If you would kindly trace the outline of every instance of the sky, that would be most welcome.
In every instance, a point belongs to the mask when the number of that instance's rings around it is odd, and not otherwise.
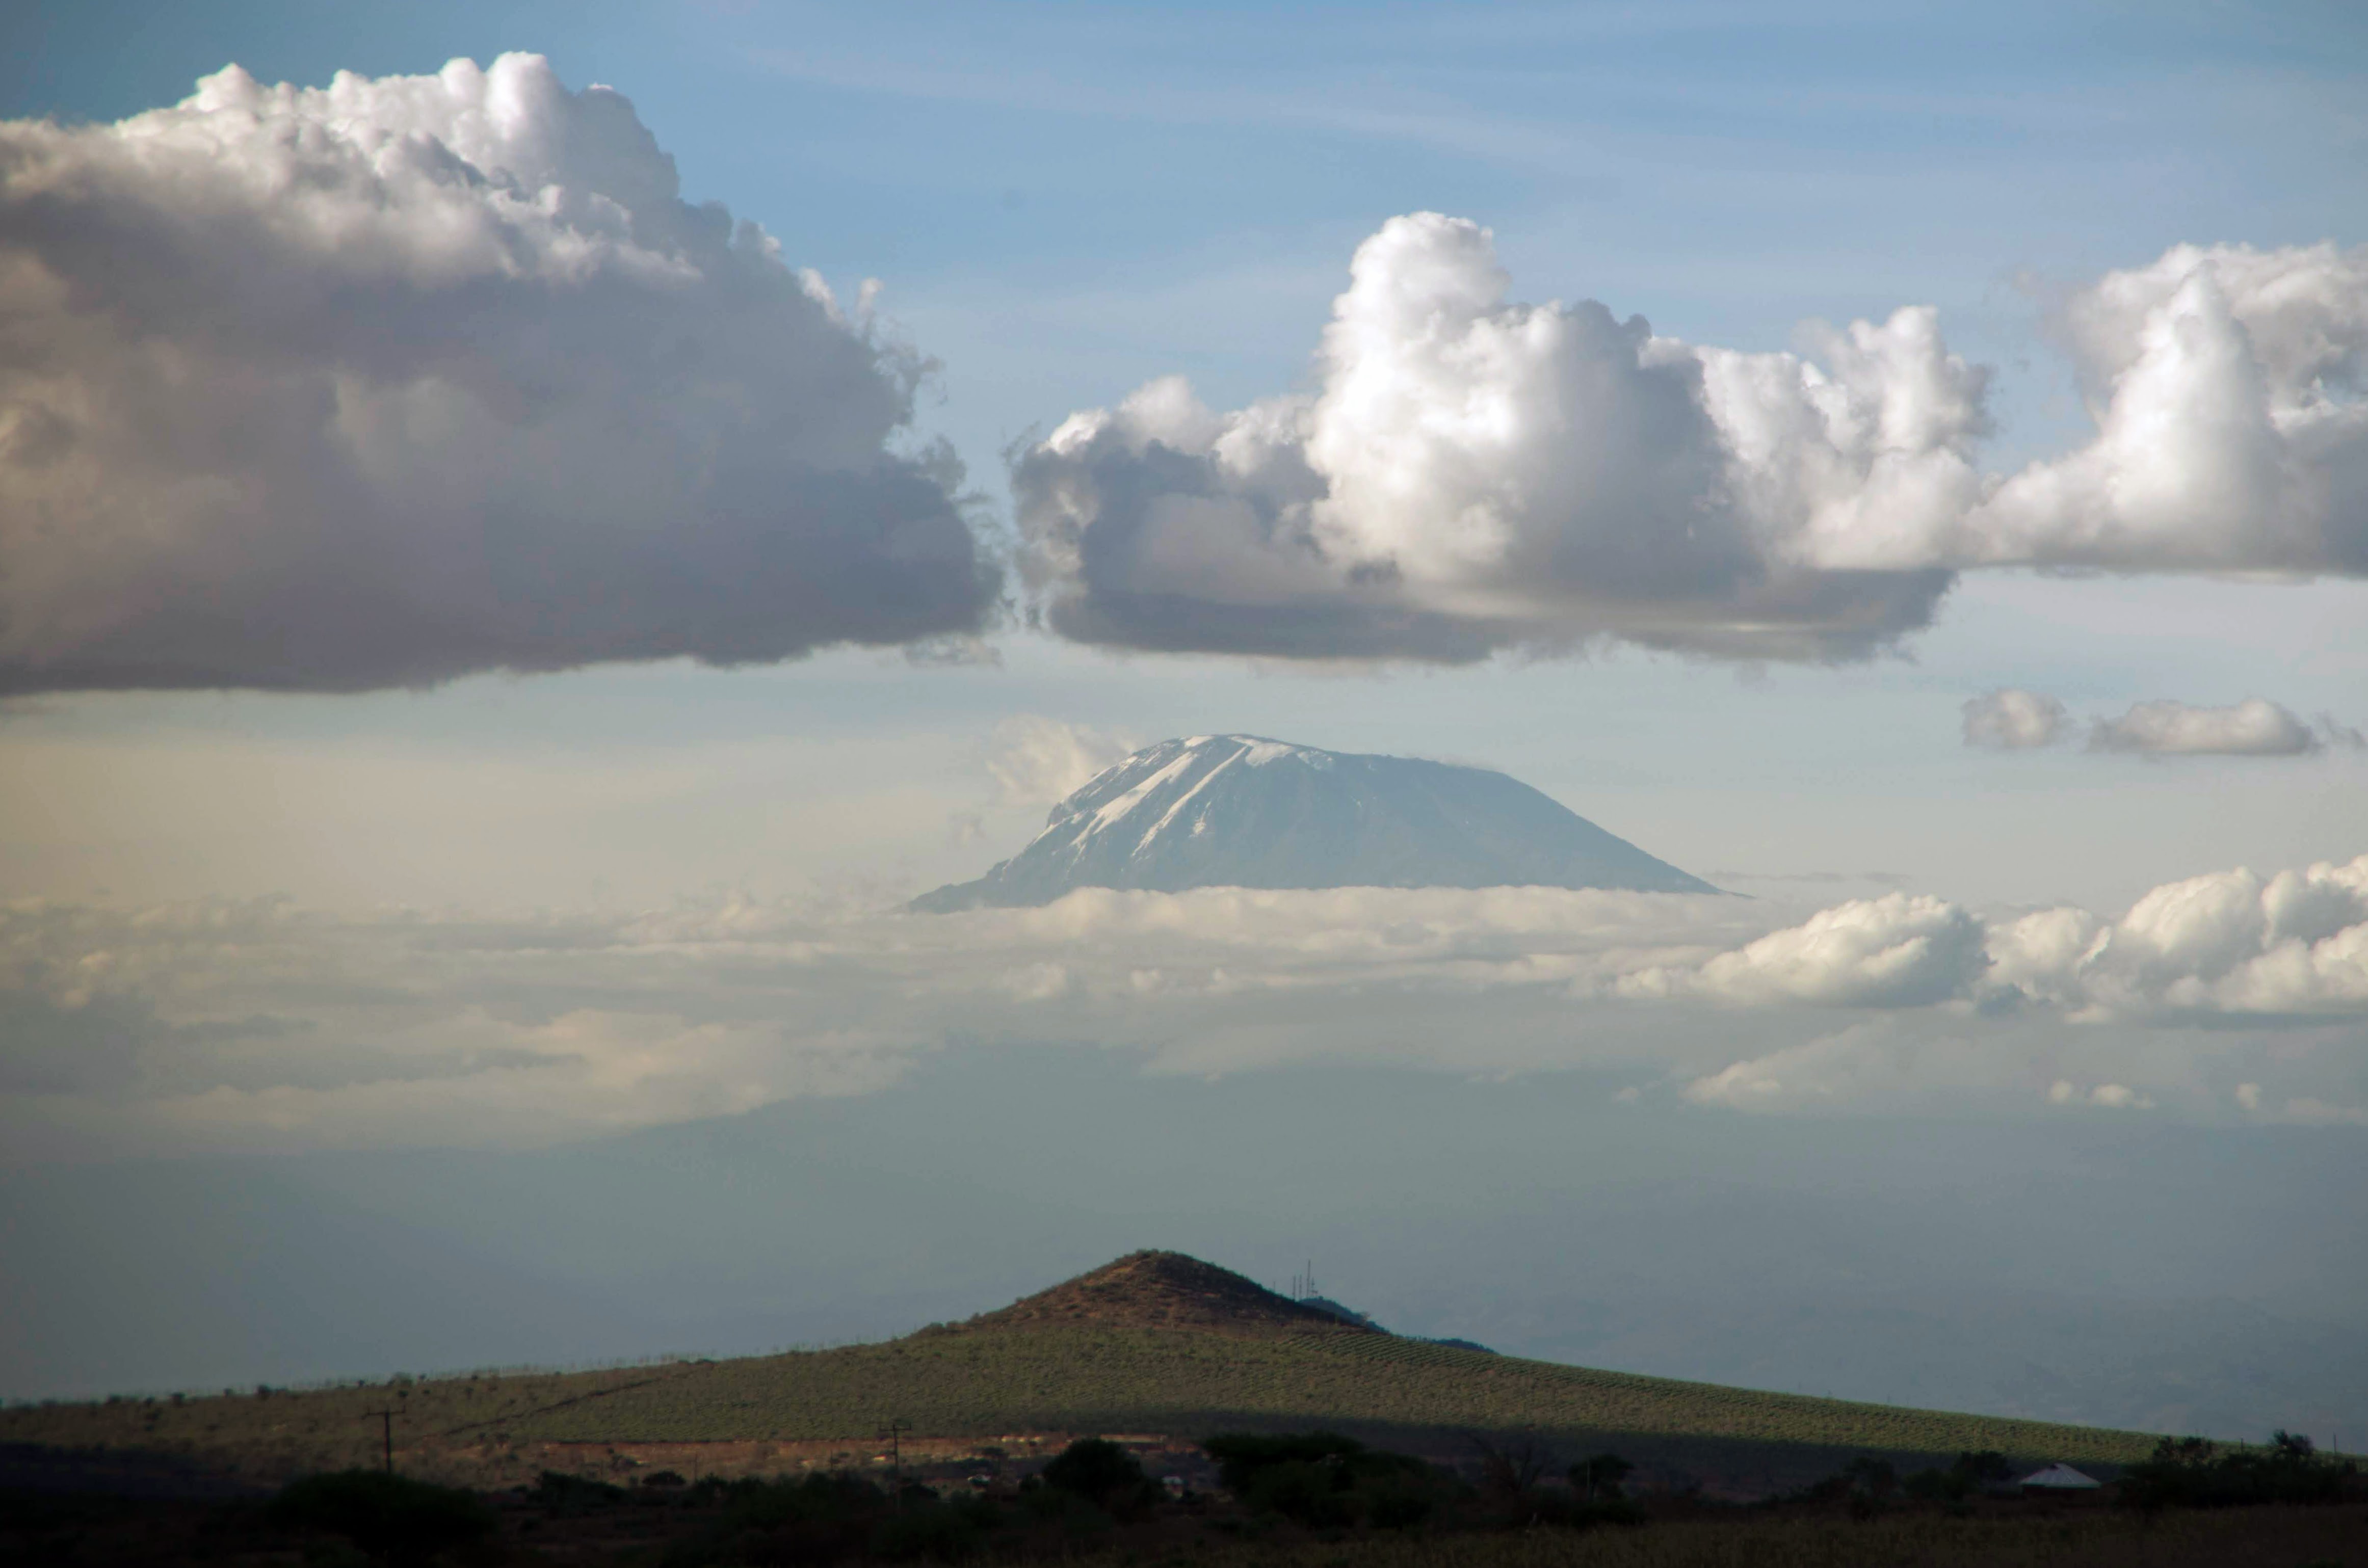
[[[9,1397],[870,1335],[991,1305],[1113,1253],[1172,1239],[1277,1281],[1310,1257],[1383,1321],[1671,1374],[2123,1423],[2368,1426],[2368,24],[2349,6],[835,6],[742,3],[376,7],[292,2],[14,7],[0,28],[0,1200],[12,1241]],[[1743,900],[1520,890],[1076,896],[1051,910],[916,917],[902,902],[1013,854],[1095,769],[1167,736],[1232,733],[1496,767]],[[592,1221],[664,1194],[700,1218],[656,1274],[618,1261]],[[125,1302],[126,1280],[196,1235],[211,1312],[177,1324]],[[1060,1145],[1135,1171],[1083,1208]],[[414,1283],[348,1301],[363,1235]],[[1012,1176],[947,1208],[954,1170]],[[1193,1151],[1239,1144],[1212,1189]],[[2143,1208],[2185,1192],[2192,1232]]]

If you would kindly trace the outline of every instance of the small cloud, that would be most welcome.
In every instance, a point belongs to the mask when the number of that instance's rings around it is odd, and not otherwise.
[[[2055,698],[2019,688],[2000,688],[1966,701],[1963,706],[1963,730],[1964,744],[2001,750],[2034,749],[2053,744],[2066,733],[2068,717],[2065,705]]]
[[[2235,1091],[2235,1098],[2241,1108],[2248,1112],[2259,1112],[2261,1105],[2261,1090],[2258,1084],[2247,1082],[2237,1085]]]
[[[2321,750],[2328,736],[2283,706],[2257,697],[2226,707],[2194,706],[2169,699],[2137,703],[2118,718],[2096,720],[2090,728],[2089,744],[2092,749],[2152,756],[2301,756]]]
[[[1042,807],[1063,799],[1137,748],[1132,739],[1087,725],[1072,723],[1038,715],[1018,715],[997,722],[985,766],[994,785],[994,799],[996,805]]]
[[[2109,1083],[2096,1085],[2084,1093],[2068,1080],[2057,1080],[2050,1087],[2047,1097],[2050,1103],[2060,1106],[2086,1105],[2112,1109],[2152,1109],[2157,1106],[2154,1099],[2123,1085]]]

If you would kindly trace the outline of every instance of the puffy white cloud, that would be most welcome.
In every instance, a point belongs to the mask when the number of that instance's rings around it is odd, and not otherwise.
[[[1987,965],[1982,924],[1970,912],[1931,896],[1894,893],[1877,899],[1852,901],[1819,912],[1800,925],[1779,930],[1691,970],[1647,969],[1622,979],[1619,994],[1635,997],[1691,994],[1740,1003],[1790,1001],[1843,1006],[1918,1006],[1961,995],[1977,983]]]
[[[2110,274],[2067,303],[2064,330],[2090,391],[2098,435],[2077,451],[2009,477],[1983,472],[1975,449],[1989,429],[1986,373],[1949,352],[1931,308],[1804,333],[1804,354],[1748,354],[1666,338],[1595,303],[1517,303],[1485,229],[1431,212],[1393,219],[1359,247],[1315,357],[1312,391],[1212,413],[1176,377],[1151,381],[1115,408],[1076,413],[1013,466],[1027,574],[1053,628],[1092,642],[1317,657],[1480,658],[1499,648],[1562,649],[1602,638],[1751,659],[1861,655],[1926,623],[1957,571],[1991,565],[2089,565],[2127,571],[2368,572],[2368,250],[2176,247],[2148,267]]]
[[[2307,1015],[2354,1012],[2368,1005],[2368,855],[2345,864],[2323,863],[2263,878],[2244,868],[2167,883],[2142,896],[2118,921],[2104,921],[2081,910],[2052,910],[2027,915],[1992,933],[1993,980],[2029,999],[2060,1004],[2090,1017],[2227,1014]]]
[[[227,686],[335,689],[428,682],[469,671],[683,655],[723,663],[780,658],[832,642],[894,642],[976,631],[997,585],[953,498],[959,471],[943,447],[915,453],[908,424],[923,361],[871,327],[867,293],[850,312],[757,225],[681,199],[674,164],[615,91],[567,91],[541,57],[516,54],[415,78],[338,75],[326,89],[265,86],[233,66],[202,81],[186,102],[109,125],[0,122],[0,690]]]
[[[1752,656],[1826,657],[1861,652],[1927,619],[1948,577],[1918,562],[1913,540],[1972,503],[1978,487],[1965,448],[1983,425],[1983,376],[1946,352],[1930,312],[1912,310],[1821,338],[1820,360],[1694,348],[1594,303],[1514,303],[1486,229],[1424,212],[1392,220],[1359,248],[1316,358],[1316,390],[1215,415],[1175,378],[1150,382],[1115,409],[1076,414],[1016,463],[1014,480],[1028,569],[1055,629],[1092,642],[1290,654],[1473,659],[1506,644],[1565,645],[1601,636]]]
[[[1962,706],[1964,744],[1996,749],[2031,749],[2051,744],[2065,733],[2067,716],[2066,706],[2057,699],[2019,688],[2002,688],[1968,700]]]
[[[2193,706],[2168,699],[2136,703],[2120,717],[2097,720],[2090,730],[2090,744],[2097,749],[2152,755],[2296,756],[2321,750],[2329,735],[2348,740],[2355,733],[2327,721],[2317,729],[2281,705],[2257,697],[2226,707]]]
[[[2368,570],[2368,246],[2344,251],[2330,244],[2262,251],[2241,245],[2175,246],[2147,267],[2112,272],[2069,300],[2061,321],[2099,427],[2096,438],[2070,455],[2035,463],[2006,481],[1969,521],[1961,551],[1967,560],[2101,566],[2124,570],[2237,569],[2358,574]]]
[[[1828,1006],[1900,1008],[1951,1003],[1986,1009],[2045,1005],[2089,1021],[2242,1016],[2308,1017],[2368,1010],[2368,857],[2261,877],[2245,868],[2187,879],[2151,889],[2117,920],[2064,906],[1991,921],[1941,899],[1900,893],[1838,904],[1732,949],[1679,964],[1639,963],[1611,982],[1611,994],[1634,999],[1695,997],[1736,1005],[1787,1003]]]

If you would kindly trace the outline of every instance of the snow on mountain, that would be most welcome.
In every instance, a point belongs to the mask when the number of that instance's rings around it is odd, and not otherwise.
[[[1082,885],[1170,892],[1210,886],[1286,888],[1532,885],[1696,892],[1719,891],[1590,824],[1542,793],[1495,771],[1417,759],[1336,753],[1251,736],[1224,735],[1169,740],[1142,750],[1106,769],[1053,808],[1043,831],[1024,849],[975,881],[940,888],[913,902],[916,911],[941,913],[985,906],[1040,905]]]

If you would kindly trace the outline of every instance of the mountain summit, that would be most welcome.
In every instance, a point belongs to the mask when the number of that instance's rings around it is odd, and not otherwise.
[[[1247,1335],[1292,1329],[1344,1329],[1357,1333],[1385,1332],[1341,1309],[1292,1301],[1234,1272],[1180,1253],[1142,1250],[959,1326],[971,1329],[1066,1327],[1189,1328]]]
[[[1111,766],[1054,807],[1036,840],[977,881],[939,889],[913,902],[916,911],[943,913],[980,907],[1042,905],[1082,885],[1174,892],[1211,885],[1274,889],[1522,885],[1693,892],[1719,891],[1572,813],[1552,799],[1498,772],[1424,760],[1330,752],[1251,736],[1225,734],[1165,741]]]

